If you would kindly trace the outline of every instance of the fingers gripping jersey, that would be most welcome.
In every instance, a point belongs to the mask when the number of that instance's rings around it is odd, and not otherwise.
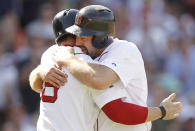
[[[90,131],[94,131],[94,127],[93,127],[96,121],[99,110],[92,100],[90,93],[90,90],[81,83],[75,78],[64,68],[63,67],[62,71],[68,75],[68,79],[66,85],[58,89],[49,84],[44,84],[43,90],[41,95],[42,99],[40,103],[40,114],[37,126],[38,131]],[[51,58],[51,54],[52,50],[58,45],[51,46],[43,55],[41,60],[41,64],[44,64],[48,66],[54,64],[54,63]],[[80,53],[76,56],[80,59],[84,60],[89,61],[92,59],[86,55]],[[77,48],[76,49],[76,50],[81,52],[81,50]],[[63,47],[61,48],[65,48],[67,47]],[[44,101],[43,99],[44,96]]]
[[[97,61],[101,64],[106,66],[110,68],[119,76],[120,80],[121,81],[119,81],[109,88],[105,90],[98,93],[99,92],[93,92],[93,96],[94,100],[101,109],[104,105],[113,100],[116,100],[117,98],[115,94],[120,94],[121,92],[121,98],[123,98],[123,101],[143,106],[148,106],[146,105],[147,95],[147,83],[143,60],[141,54],[135,44],[123,40],[115,39],[114,38],[114,42],[106,48],[103,52],[99,57],[94,60]],[[112,121],[101,111],[100,115],[98,118],[99,131],[120,131],[118,130],[125,131],[149,131],[151,127],[151,123],[145,123],[137,125],[124,125],[116,123]],[[125,95],[126,92],[126,97]]]

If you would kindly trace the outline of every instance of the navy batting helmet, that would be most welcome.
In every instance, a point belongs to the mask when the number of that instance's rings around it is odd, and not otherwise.
[[[62,11],[61,11],[58,13],[57,13],[52,22],[54,35],[55,35],[55,40],[57,44],[60,40],[64,39],[67,35],[70,35],[70,33],[66,32],[65,29],[73,25],[74,25],[76,15],[78,12],[78,10],[74,9],[67,9]]]
[[[66,29],[66,31],[75,35],[80,36],[94,36],[92,42],[93,46],[99,49],[106,47],[110,42],[110,40],[109,36],[114,36],[115,30],[115,18],[113,12],[108,8],[101,5],[89,5],[91,6],[87,6],[81,9],[76,16],[74,25]]]

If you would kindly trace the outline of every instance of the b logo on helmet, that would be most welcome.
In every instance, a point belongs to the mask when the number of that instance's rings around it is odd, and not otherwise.
[[[79,14],[77,14],[75,22],[75,24],[80,25],[82,20],[82,16]]]

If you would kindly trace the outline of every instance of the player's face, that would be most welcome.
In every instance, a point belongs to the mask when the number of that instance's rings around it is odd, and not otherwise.
[[[76,46],[79,46],[82,50],[83,52],[89,55],[93,58],[97,56],[96,55],[97,50],[94,46],[93,48],[92,41],[93,36],[85,36],[87,37],[83,36],[77,36],[76,39]]]

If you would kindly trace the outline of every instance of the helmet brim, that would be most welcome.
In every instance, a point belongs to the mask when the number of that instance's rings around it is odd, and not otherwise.
[[[73,34],[77,36],[88,36],[101,35],[106,34],[104,32],[100,32],[88,30],[84,28],[78,26],[78,25],[74,25],[69,27],[66,29],[67,32]]]

